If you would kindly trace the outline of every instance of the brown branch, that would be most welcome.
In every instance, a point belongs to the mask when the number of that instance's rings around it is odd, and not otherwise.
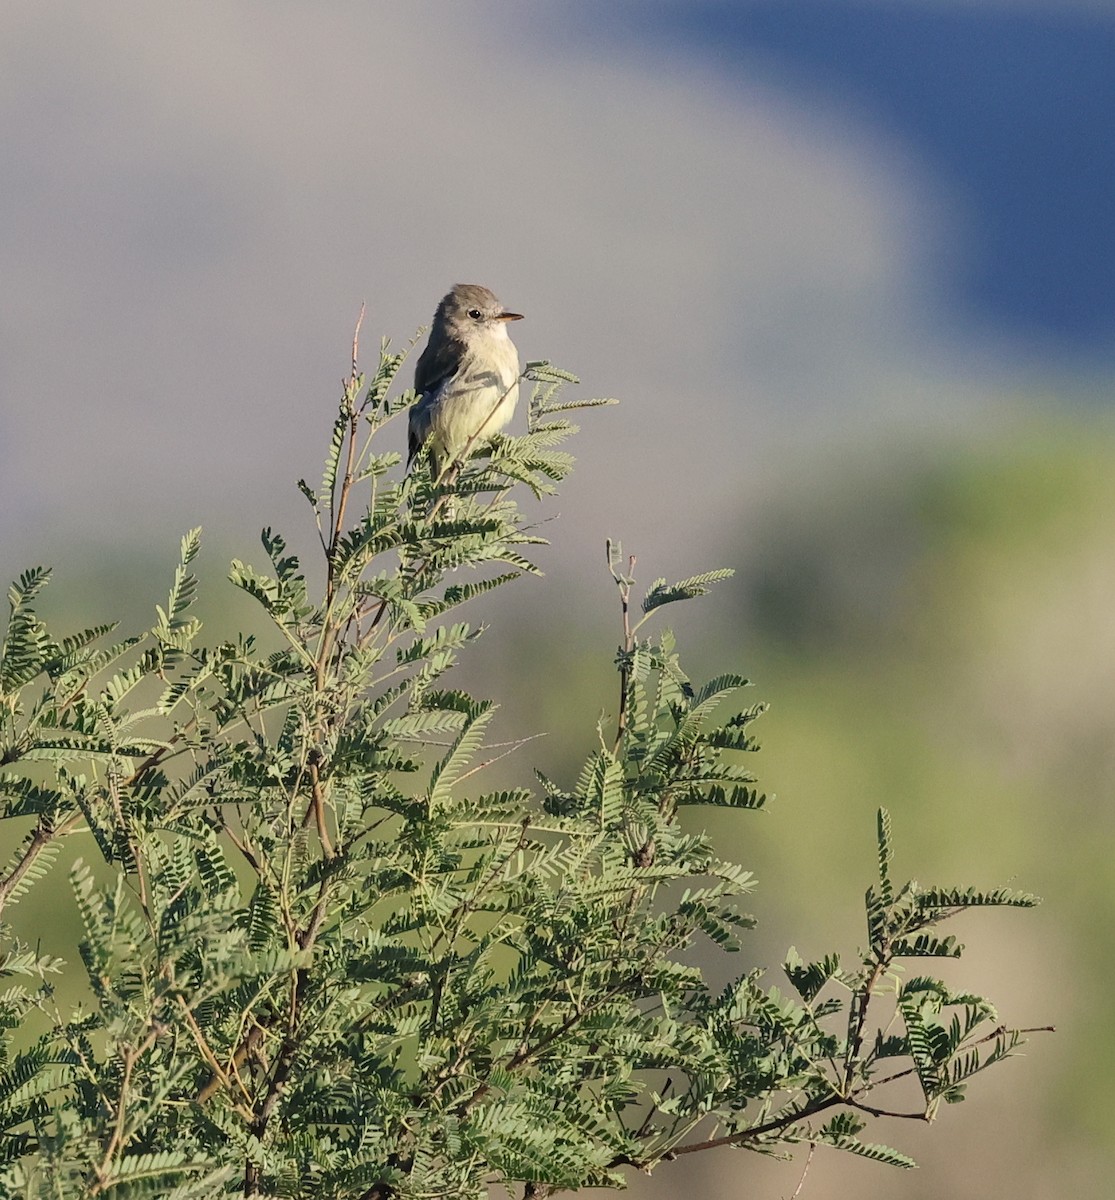
[[[56,826],[50,826],[41,817],[27,843],[26,848],[18,861],[6,877],[0,881],[0,914],[11,895],[39,856],[51,842],[70,833],[82,821],[82,814],[78,811]]]
[[[195,1103],[203,1103],[213,1095],[219,1086],[227,1092],[234,1109],[243,1121],[250,1122],[255,1115],[246,1104],[236,1098],[236,1091],[232,1080],[224,1069],[208,1042],[185,998],[180,995],[176,998],[200,1053],[210,1069],[212,1078],[201,1090],[195,1099]],[[245,1101],[250,1099],[242,1085],[237,1080],[237,1085]]]
[[[530,815],[522,819],[519,837],[501,860],[494,864],[489,873],[467,900],[461,900],[449,914],[438,933],[428,947],[428,953],[432,954],[439,944],[446,936],[448,928],[473,911],[488,889],[498,878],[515,856],[526,847],[530,825]]]
[[[324,856],[329,861],[333,860],[336,855],[328,830],[324,798],[324,787],[321,779],[317,761],[310,761],[309,770],[311,781],[311,809]]]
[[[246,837],[242,839],[233,831],[227,821],[219,820],[220,830],[232,843],[260,880],[263,880],[265,872],[263,864],[252,849]]]
[[[665,1161],[670,1161],[682,1155],[694,1153],[729,1145],[741,1145],[770,1133],[779,1131],[797,1122],[814,1116],[833,1107],[847,1104],[842,1096],[832,1096],[804,1109],[766,1122],[733,1134],[673,1148],[660,1157]],[[641,1166],[636,1161],[626,1165]]]
[[[661,942],[649,952],[643,965],[637,970],[624,977],[590,1003],[572,1013],[568,1018],[532,1046],[523,1045],[504,1065],[504,1070],[513,1071],[526,1064],[571,1030],[577,1024],[632,984],[642,979],[648,965],[662,949]],[[483,1080],[455,1111],[464,1116],[491,1091],[491,1085]],[[607,1165],[638,1165],[632,1160],[624,1156]]]
[[[299,948],[307,951],[312,949],[324,920],[325,911],[329,888],[327,879],[323,879],[319,887],[319,895],[306,928],[296,938]]]
[[[874,1107],[851,1098],[845,1098],[844,1103],[850,1107],[878,1118],[888,1118],[912,1120],[927,1122],[931,1120],[928,1109],[917,1112],[901,1112]]]
[[[344,413],[348,420],[347,447],[345,466],[338,489],[336,478],[329,499],[330,529],[325,549],[326,559],[326,579],[323,624],[316,665],[316,685],[319,692],[324,690],[327,666],[332,656],[337,629],[330,622],[333,601],[336,594],[336,553],[344,528],[345,515],[354,480],[357,457],[357,435],[360,413],[356,401],[359,379],[357,362],[360,330],[366,309],[362,302],[361,311],[353,334],[351,373],[348,381],[344,382]]]
[[[858,1059],[862,1047],[867,1017],[867,1013],[876,983],[889,964],[889,958],[877,961],[862,990],[853,995],[852,1004],[854,1008],[849,1014],[849,1034],[844,1066],[843,1090],[848,1093],[851,1089],[853,1069]]]
[[[286,1030],[266,1089],[247,1116],[249,1127],[254,1136],[262,1141],[268,1124],[293,1072],[299,1046],[299,1022],[311,976],[309,969],[303,965],[295,971],[291,987],[290,1003],[286,1019]],[[323,924],[329,892],[329,880],[324,878],[319,886],[319,895],[306,927],[295,939],[300,949],[307,951],[312,948]],[[245,1164],[244,1196],[258,1195],[263,1176],[258,1165],[249,1160]]]
[[[627,729],[628,714],[627,710],[630,673],[628,658],[633,648],[633,633],[630,621],[630,605],[631,587],[630,576],[634,570],[637,560],[634,555],[628,557],[628,578],[616,574],[612,552],[612,544],[609,538],[607,548],[609,569],[619,588],[620,594],[623,635],[623,646],[624,656],[621,660],[620,673],[620,696],[617,717],[617,728],[613,751],[618,751]]]
[[[729,1146],[738,1146],[783,1129],[798,1122],[812,1118],[829,1109],[842,1106],[862,1111],[874,1117],[922,1121],[929,1120],[927,1111],[904,1112],[870,1106],[852,1097],[835,1094],[800,1110],[778,1117],[736,1133],[672,1148],[660,1156],[662,1161],[670,1161],[683,1155]],[[605,1165],[609,1167],[630,1166],[644,1170],[651,1160],[643,1161],[624,1156],[618,1156]],[[877,1087],[913,1073],[914,1067],[874,1082],[872,1086]],[[1053,1025],[1020,1029],[1017,1033],[1055,1032]],[[1001,1027],[974,1044],[979,1045],[1011,1031]]]
[[[125,1141],[127,1094],[135,1065],[154,1044],[160,1031],[160,1026],[154,1026],[139,1047],[125,1047],[122,1056],[123,1070],[116,1107],[116,1113],[111,1136],[106,1146],[100,1165],[93,1169],[97,1182],[92,1187],[91,1195],[98,1195],[114,1183],[108,1178],[112,1160]]]
[[[546,736],[545,732],[525,736],[510,742],[489,744],[488,749],[496,749],[506,746],[502,753],[493,756],[480,762],[460,775],[455,782],[455,786],[459,786],[464,780],[488,768],[498,762],[514,754],[530,742]],[[449,743],[436,743],[444,746]]]
[[[659,944],[647,955],[647,959],[639,969],[624,977],[590,1003],[574,1013],[559,1026],[543,1037],[532,1047],[525,1047],[516,1053],[506,1064],[506,1070],[513,1070],[535,1057],[569,1031],[586,1017],[629,987],[643,978],[645,971],[655,956],[661,951],[663,945]]]
[[[358,356],[359,334],[365,311],[363,302],[354,332],[352,348],[352,357],[350,378],[344,386],[346,411],[349,421],[348,447],[345,472],[342,480],[340,493],[335,500],[331,496],[331,521],[327,586],[327,602],[333,595],[333,556],[344,525],[344,516],[353,480],[356,451],[356,434],[359,416],[356,400],[358,373]]]

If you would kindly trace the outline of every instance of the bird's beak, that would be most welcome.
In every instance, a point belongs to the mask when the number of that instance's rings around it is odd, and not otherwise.
[[[497,320],[506,322],[509,321],[514,321],[523,319],[523,315],[517,313],[505,311],[498,315]]]

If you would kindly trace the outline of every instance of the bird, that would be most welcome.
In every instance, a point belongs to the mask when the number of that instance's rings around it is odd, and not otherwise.
[[[507,311],[491,290],[478,284],[456,284],[441,300],[435,313],[428,341],[415,367],[414,389],[418,397],[410,411],[408,437],[408,470],[421,450],[428,445],[432,478],[437,479],[447,468],[501,431],[511,419],[517,402],[520,369],[518,352],[508,333],[508,323],[522,319],[522,314]]]

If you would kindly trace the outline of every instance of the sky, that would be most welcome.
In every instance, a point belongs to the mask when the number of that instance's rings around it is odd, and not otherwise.
[[[1049,354],[1093,354],[1110,362],[1115,331],[1115,241],[1098,235],[1115,205],[1115,146],[1108,121],[1115,109],[1115,18],[1097,15],[1096,6],[855,2],[796,0],[791,13],[783,2],[638,6],[610,25],[612,36],[629,37],[635,21],[643,43],[682,45],[723,77],[740,87],[764,58],[763,74],[817,97],[822,91],[884,136],[912,149],[964,211],[965,254],[939,282],[950,301],[953,320],[973,321],[994,332],[1039,339]]]
[[[0,563],[9,576],[28,561],[168,548],[198,522],[233,546],[253,542],[262,524],[304,525],[293,480],[316,475],[361,302],[367,358],[382,333],[405,345],[452,282],[484,282],[527,319],[515,331],[524,358],[547,357],[584,378],[584,395],[619,395],[621,407],[585,415],[578,476],[559,506],[566,524],[552,562],[583,570],[608,535],[652,553],[666,573],[708,565],[695,555],[778,480],[808,478],[817,455],[870,443],[983,431],[1043,395],[1067,406],[1104,395],[1112,368],[1115,285],[1108,222],[1115,180],[1115,15],[1100,3],[797,0],[724,3],[309,3],[279,0],[163,6],[47,1],[7,6],[0,56],[0,130],[5,166],[0,198]]]

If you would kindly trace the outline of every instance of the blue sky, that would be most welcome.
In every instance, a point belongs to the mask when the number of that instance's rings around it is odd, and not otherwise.
[[[966,209],[970,242],[966,258],[949,280],[948,307],[954,320],[973,320],[1047,342],[1053,352],[1111,357],[1115,349],[1115,120],[1115,14],[1076,9],[1069,3],[1020,9],[1014,5],[849,2],[838,0],[754,0],[744,3],[697,3],[598,6],[592,24],[616,45],[683,48],[741,87],[750,87],[757,76],[846,108],[921,158]]]

